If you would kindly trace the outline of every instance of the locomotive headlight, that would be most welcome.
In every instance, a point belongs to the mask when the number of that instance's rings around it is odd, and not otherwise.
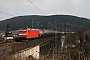
[[[25,35],[27,34],[22,34]]]
[[[18,34],[21,35],[27,35],[25,34]]]

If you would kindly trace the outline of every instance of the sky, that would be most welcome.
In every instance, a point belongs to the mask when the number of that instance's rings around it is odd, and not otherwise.
[[[71,15],[75,16],[82,17],[90,19],[90,0],[29,0],[31,1],[27,0],[0,0],[0,21],[3,20],[18,16],[31,15],[43,15],[47,16],[52,15]],[[40,10],[42,11],[39,11]]]

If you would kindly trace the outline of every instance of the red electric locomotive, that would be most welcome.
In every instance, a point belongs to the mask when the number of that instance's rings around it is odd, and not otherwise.
[[[39,31],[36,29],[24,28],[20,28],[18,34],[18,38],[20,39],[24,39],[35,38],[39,37]]]

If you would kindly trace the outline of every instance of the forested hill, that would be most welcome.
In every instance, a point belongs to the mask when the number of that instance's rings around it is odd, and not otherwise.
[[[21,27],[26,27],[27,26],[31,28],[32,26],[32,19],[33,21],[33,28],[45,28],[50,29],[48,28],[53,29],[54,29],[55,25],[55,20],[57,25],[57,26],[59,30],[63,28],[64,29],[71,29],[69,28],[73,29],[71,28],[76,29],[77,29],[82,26],[84,26],[90,28],[90,20],[85,18],[79,17],[68,15],[58,15],[44,16],[35,15],[32,15],[28,16],[20,16],[11,18],[6,20],[0,21],[0,30],[5,30],[6,28],[7,23],[11,24],[10,25],[11,30],[15,29],[16,30]]]

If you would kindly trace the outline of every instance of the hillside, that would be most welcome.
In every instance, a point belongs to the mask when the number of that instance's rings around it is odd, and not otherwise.
[[[62,30],[63,27],[63,31],[64,30],[68,29],[67,30],[73,29],[77,30],[79,27],[84,26],[90,28],[90,20],[85,18],[79,17],[68,15],[57,15],[45,16],[31,15],[29,16],[20,16],[5,20],[1,21],[0,22],[0,30],[5,30],[6,28],[7,23],[11,24],[10,25],[11,30],[16,30],[20,28],[21,27],[26,27],[28,24],[28,28],[29,26],[31,29],[32,25],[32,19],[33,21],[33,27],[36,28],[42,28],[53,29],[56,28],[52,25],[55,25],[55,21],[56,19],[56,23],[58,27],[58,30]],[[51,24],[51,28],[50,26]]]

